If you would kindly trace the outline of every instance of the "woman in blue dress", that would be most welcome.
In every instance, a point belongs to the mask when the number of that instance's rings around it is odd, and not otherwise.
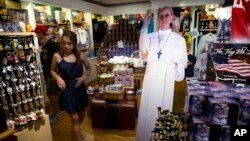
[[[80,126],[84,119],[85,115],[85,109],[88,103],[86,88],[84,82],[90,74],[91,70],[90,64],[87,59],[86,54],[80,52],[77,48],[77,37],[75,33],[69,30],[65,30],[61,38],[61,50],[53,55],[52,63],[51,68],[51,73],[61,91],[62,100],[62,104],[65,110],[69,113],[72,126],[72,130],[76,141],[83,141],[80,130]]]

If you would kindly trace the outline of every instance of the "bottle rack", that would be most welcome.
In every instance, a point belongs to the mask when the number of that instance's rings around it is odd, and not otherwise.
[[[0,102],[3,106],[4,111],[7,122],[8,128],[15,129],[23,126],[33,121],[43,118],[44,112],[44,103],[42,91],[41,86],[40,73],[37,59],[37,54],[35,51],[35,45],[34,41],[35,37],[35,33],[1,33],[0,42],[0,60],[1,58],[0,67],[1,70],[0,75]]]
[[[187,126],[188,116],[187,114],[177,113],[170,112],[170,111],[166,109],[162,110],[161,107],[158,107],[157,109],[158,117],[157,117],[155,126],[151,133],[150,141],[173,141],[184,141],[188,140],[187,135]]]
[[[100,55],[105,55],[108,57],[106,58],[111,58],[114,56],[118,56],[122,55],[130,57],[131,54],[135,51],[139,49],[138,44],[140,32],[139,31],[137,28],[137,24],[133,24],[128,22],[129,21],[125,19],[121,19],[118,23],[114,25],[114,26],[110,31],[104,38],[103,41],[103,46],[101,46],[100,51]],[[123,41],[123,48],[118,48],[117,46],[117,42],[119,41]]]

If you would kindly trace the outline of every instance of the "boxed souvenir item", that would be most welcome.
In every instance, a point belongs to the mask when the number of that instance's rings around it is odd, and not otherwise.
[[[209,141],[210,129],[210,127],[207,121],[207,118],[205,117],[200,117],[190,116],[190,119],[188,124],[189,140],[194,141]]]
[[[243,95],[245,96],[240,96],[240,114],[239,119],[244,121],[250,123],[250,96],[248,95]]]
[[[226,98],[211,98],[208,100],[209,108],[209,120],[211,124],[220,125],[236,125],[238,120],[239,107],[239,103],[236,101],[232,99]]]
[[[189,90],[188,94],[186,107],[185,107],[188,112],[193,115],[207,115],[208,111],[207,112],[208,99],[213,96],[212,95],[208,90]]]
[[[222,136],[221,139],[222,137],[221,141],[230,141],[230,126],[222,126]]]

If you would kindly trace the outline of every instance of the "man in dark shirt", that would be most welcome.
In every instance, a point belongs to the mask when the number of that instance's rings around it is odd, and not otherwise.
[[[42,66],[44,78],[46,83],[46,93],[50,100],[50,102],[52,109],[52,113],[50,113],[50,123],[55,123],[59,120],[60,116],[60,112],[58,104],[58,95],[59,95],[56,83],[53,82],[52,77],[50,73],[51,64],[52,62],[52,58],[54,53],[59,51],[60,47],[59,44],[54,41],[52,37],[51,39],[48,34],[48,30],[46,26],[38,26],[35,28],[35,32],[37,36],[40,48],[39,50],[40,52]]]

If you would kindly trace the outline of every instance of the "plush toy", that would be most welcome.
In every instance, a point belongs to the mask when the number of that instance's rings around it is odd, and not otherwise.
[[[200,16],[201,21],[203,19],[207,19],[208,18],[207,13],[205,10],[203,10]]]

